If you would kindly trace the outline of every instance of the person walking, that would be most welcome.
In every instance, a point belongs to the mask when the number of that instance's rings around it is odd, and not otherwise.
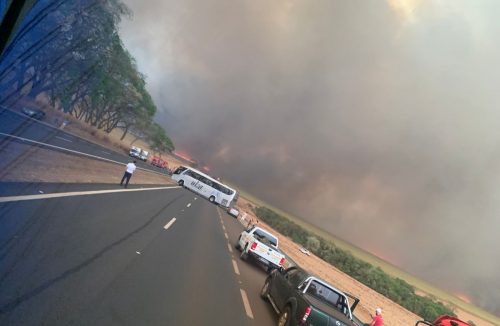
[[[136,164],[135,166],[136,161],[134,159],[133,163],[131,162],[126,165],[126,170],[123,176],[121,181],[120,186],[122,186],[125,180],[125,184],[124,187],[127,188],[128,186],[128,184],[132,175],[136,169]]]
[[[382,315],[382,309],[380,308],[376,308],[375,312],[375,316],[373,316],[373,319],[370,325],[368,326],[383,326],[384,324],[383,318]]]

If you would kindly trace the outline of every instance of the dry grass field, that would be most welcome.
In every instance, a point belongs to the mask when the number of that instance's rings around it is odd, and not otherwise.
[[[248,205],[268,207],[276,212],[308,230],[324,238],[332,241],[339,247],[350,252],[356,257],[381,268],[390,275],[404,280],[415,287],[419,293],[433,297],[453,307],[457,315],[463,320],[467,321],[471,320],[477,325],[491,326],[500,325],[500,318],[489,313],[412,275],[355,246],[324,231],[292,215],[262,201],[247,193],[241,191],[243,199],[240,204],[244,211],[256,218],[250,210]],[[387,325],[414,325],[419,316],[417,316],[349,277],[317,257],[308,258],[297,250],[298,245],[293,243],[287,247],[293,250],[286,250],[293,260],[329,280],[335,285],[339,275],[343,275],[341,281],[350,284],[345,287],[339,286],[341,288],[356,295],[360,292],[362,301],[362,310],[371,311],[379,305],[390,306],[391,323],[388,323],[387,308],[384,317]],[[330,275],[337,275],[331,280]],[[285,237],[287,243],[292,241]],[[358,291],[352,289],[363,289]]]

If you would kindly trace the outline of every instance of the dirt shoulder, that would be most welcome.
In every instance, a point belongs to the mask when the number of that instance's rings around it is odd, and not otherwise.
[[[16,142],[11,142],[2,148],[2,160],[4,164],[1,169],[0,176],[0,181],[35,182],[82,183],[119,183],[125,171],[125,165],[107,162],[85,157],[67,154],[41,147],[36,147],[29,145]],[[173,185],[171,178],[167,176],[141,170],[137,169],[130,180],[130,184],[158,184]]]
[[[361,283],[314,255],[308,256],[299,251],[300,246],[287,237],[276,231],[265,223],[257,219],[249,207],[255,206],[244,198],[240,198],[238,205],[242,213],[246,213],[253,221],[259,221],[258,224],[278,235],[280,240],[280,248],[295,262],[303,268],[312,273],[318,276],[339,289],[343,291],[348,292],[361,300],[355,311],[356,316],[365,323],[371,322],[371,316],[377,307],[383,308],[384,326],[413,326],[417,321],[423,319]],[[456,313],[460,319],[467,321],[472,320],[477,326],[495,326],[495,325],[478,317],[460,309],[456,309]]]

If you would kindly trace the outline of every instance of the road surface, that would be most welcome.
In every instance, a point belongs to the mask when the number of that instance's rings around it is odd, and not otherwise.
[[[104,158],[125,164],[133,159],[122,153],[114,151],[71,134],[39,121],[2,107],[0,107],[0,147],[9,142],[14,141],[19,141],[5,135],[11,135],[38,142],[76,151],[82,153]],[[160,169],[140,160],[137,160],[138,167],[165,174],[165,170]],[[3,163],[8,165],[8,162]]]
[[[109,185],[96,185],[93,190],[86,185],[81,188],[75,185],[50,188],[59,190],[60,197],[48,199],[45,191],[40,199],[20,200],[27,198],[17,197],[15,201],[0,202],[0,325],[276,325],[276,317],[269,304],[260,299],[258,294],[267,274],[261,267],[239,260],[234,244],[243,227],[235,219],[207,201],[184,189],[176,187],[151,190],[114,188]],[[33,195],[38,188],[12,184],[0,188],[1,199],[11,196]],[[71,195],[65,196],[66,189]]]

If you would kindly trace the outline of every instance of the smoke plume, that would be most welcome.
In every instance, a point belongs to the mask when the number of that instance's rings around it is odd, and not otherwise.
[[[179,147],[210,166],[214,174],[230,180],[259,197],[365,249],[382,255],[391,262],[448,290],[469,294],[475,303],[500,315],[500,252],[500,146],[500,98],[498,89],[500,82],[499,2],[454,0],[438,1],[296,1],[292,0],[258,1],[211,0],[207,1],[127,0],[135,18],[122,24],[122,36],[148,78],[149,87],[160,110],[158,118]]]

